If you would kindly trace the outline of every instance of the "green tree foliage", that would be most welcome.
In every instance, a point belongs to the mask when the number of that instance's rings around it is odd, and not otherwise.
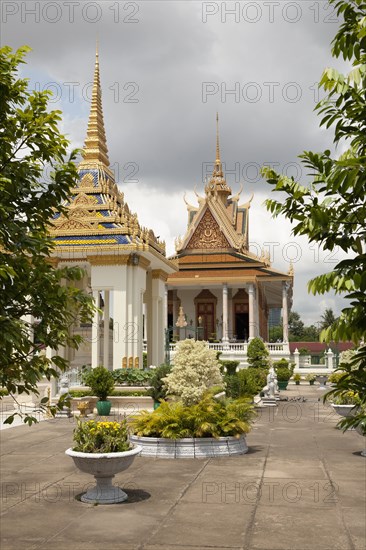
[[[288,322],[289,330],[289,341],[302,341],[304,334],[304,323],[301,319],[300,314],[294,311],[290,311],[288,319],[289,323]]]
[[[108,396],[113,392],[115,380],[112,372],[105,368],[105,367],[101,365],[97,367],[89,369],[84,371],[82,377],[83,383],[91,388],[92,393],[98,397],[100,401],[106,401]]]
[[[6,388],[13,397],[23,393],[34,393],[38,395],[37,384],[44,376],[49,380],[67,368],[67,361],[56,352],[64,344],[75,348],[80,344],[81,338],[68,331],[77,318],[82,322],[90,322],[93,310],[93,303],[91,298],[76,288],[72,283],[84,276],[80,268],[54,269],[49,260],[54,245],[48,234],[48,223],[55,209],[64,211],[62,205],[77,180],[77,172],[74,164],[75,152],[65,161],[69,143],[59,131],[57,126],[61,119],[59,111],[50,111],[48,105],[50,92],[28,92],[28,80],[18,78],[18,68],[29,48],[23,47],[14,53],[9,47],[0,48],[0,220],[0,386]],[[51,167],[52,173],[50,183],[43,182],[43,171],[46,166]],[[48,347],[54,350],[52,360],[40,351]],[[26,414],[23,421],[30,423],[35,422],[36,418]],[[9,424],[14,420],[14,414],[7,418]]]
[[[347,150],[337,158],[332,156],[329,150],[320,153],[304,152],[300,157],[307,169],[311,180],[308,185],[301,185],[293,179],[277,173],[266,166],[261,171],[275,192],[285,193],[285,200],[267,200],[267,207],[275,217],[282,214],[295,224],[293,230],[294,235],[304,235],[327,251],[331,251],[338,247],[348,254],[348,258],[336,264],[332,271],[318,276],[308,283],[309,291],[315,294],[323,294],[330,291],[343,294],[348,303],[337,320],[321,334],[327,340],[351,340],[357,344],[366,337],[366,255],[364,249],[366,209],[366,172],[365,168],[366,148],[366,14],[365,3],[361,0],[328,0],[336,9],[337,14],[343,21],[332,43],[332,54],[352,63],[352,69],[346,76],[331,68],[324,69],[320,84],[327,93],[327,97],[318,104],[316,109],[322,116],[320,125],[326,128],[334,127],[334,142]],[[344,426],[357,425],[365,419],[366,395],[365,377],[366,363],[366,349],[364,345],[358,353],[361,363],[360,367],[351,371],[335,391],[344,391],[356,388],[362,396],[361,412],[354,417],[344,421]]]
[[[321,322],[320,326],[322,330],[326,329],[330,327],[336,322],[336,318],[332,309],[327,307],[321,317]]]
[[[171,366],[167,364],[162,364],[161,366],[157,367],[154,371],[152,376],[150,380],[150,387],[148,391],[148,395],[150,395],[155,401],[159,401],[161,399],[165,399],[167,393],[167,389],[164,383],[164,379],[171,371]]]
[[[264,343],[261,338],[256,337],[251,340],[248,346],[247,356],[248,362],[250,367],[257,368],[268,368],[269,364],[269,351]]]

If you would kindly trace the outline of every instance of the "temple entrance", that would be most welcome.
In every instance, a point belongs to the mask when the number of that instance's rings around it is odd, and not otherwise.
[[[249,334],[249,314],[246,312],[235,312],[235,329],[236,339],[239,340],[244,340],[244,341],[248,340]]]
[[[244,289],[239,289],[235,296],[233,298],[233,321],[234,333],[236,340],[247,341],[249,337],[249,316],[248,295]]]
[[[212,339],[216,339],[215,323],[214,308],[214,303],[198,303],[197,306],[197,317],[199,326],[203,328],[203,339],[206,340]]]
[[[200,338],[207,340],[217,340],[216,325],[216,306],[217,300],[216,296],[207,289],[203,289],[194,300],[196,307],[196,323],[200,330]]]

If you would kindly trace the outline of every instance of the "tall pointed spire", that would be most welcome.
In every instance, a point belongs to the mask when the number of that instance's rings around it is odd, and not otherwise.
[[[217,112],[216,115],[216,157],[213,171],[212,176],[209,182],[205,186],[205,191],[206,195],[212,195],[216,196],[219,195],[224,203],[226,203],[227,197],[232,193],[231,188],[227,184],[223,172],[221,159],[220,154],[219,131],[219,117]]]
[[[221,159],[220,156],[219,135],[219,116],[217,111],[216,116],[216,156],[215,165],[214,169],[213,176],[223,176]]]
[[[96,50],[96,54],[91,106],[87,131],[87,136],[85,140],[84,154],[84,158],[79,167],[91,167],[91,165],[98,165],[102,164],[107,167],[109,166],[108,150],[107,148],[102,106],[102,95],[100,83],[99,62],[98,42],[97,40]]]

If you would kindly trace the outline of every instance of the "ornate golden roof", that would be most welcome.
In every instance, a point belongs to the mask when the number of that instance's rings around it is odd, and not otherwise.
[[[191,253],[195,251],[200,253],[204,250],[212,251],[216,250],[221,251],[225,249],[234,252],[244,254],[252,259],[259,259],[248,251],[248,232],[249,210],[252,198],[244,204],[239,205],[239,200],[242,187],[238,193],[230,198],[232,191],[226,182],[223,172],[220,151],[218,113],[216,119],[216,157],[212,177],[205,187],[205,196],[200,197],[195,190],[198,201],[198,207],[192,206],[184,199],[187,205],[189,222],[187,231],[184,237],[176,239],[176,251],[179,256],[189,251]]]
[[[165,255],[165,241],[160,242],[155,236],[153,231],[141,226],[138,221],[137,214],[131,212],[115,182],[114,175],[109,166],[109,162],[103,116],[99,67],[98,49],[96,55],[92,99],[83,159],[78,167],[79,180],[77,184],[71,191],[71,195],[65,205],[67,210],[66,215],[55,212],[52,222],[51,234],[56,242],[57,247],[62,247],[71,250],[96,248],[105,250],[113,248],[133,250],[147,250],[151,247],[159,254]]]

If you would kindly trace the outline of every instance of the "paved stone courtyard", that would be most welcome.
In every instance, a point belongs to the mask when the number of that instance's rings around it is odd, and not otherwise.
[[[75,550],[159,550],[231,549],[257,550],[364,550],[366,546],[365,519],[366,515],[365,496],[366,461],[360,454],[365,441],[355,432],[342,433],[334,427],[339,417],[317,400],[323,392],[302,383],[299,387],[291,384],[283,394],[290,399],[275,410],[262,411],[247,439],[251,451],[246,455],[229,459],[189,460],[136,459],[129,471],[116,476],[116,482],[129,494],[129,501],[118,505],[96,506],[81,503],[74,497],[85,491],[92,478],[78,471],[64,452],[72,443],[73,419],[59,419],[43,422],[33,427],[21,426],[1,432],[1,550],[26,550],[30,549]],[[306,402],[291,401],[299,395],[307,398]]]

